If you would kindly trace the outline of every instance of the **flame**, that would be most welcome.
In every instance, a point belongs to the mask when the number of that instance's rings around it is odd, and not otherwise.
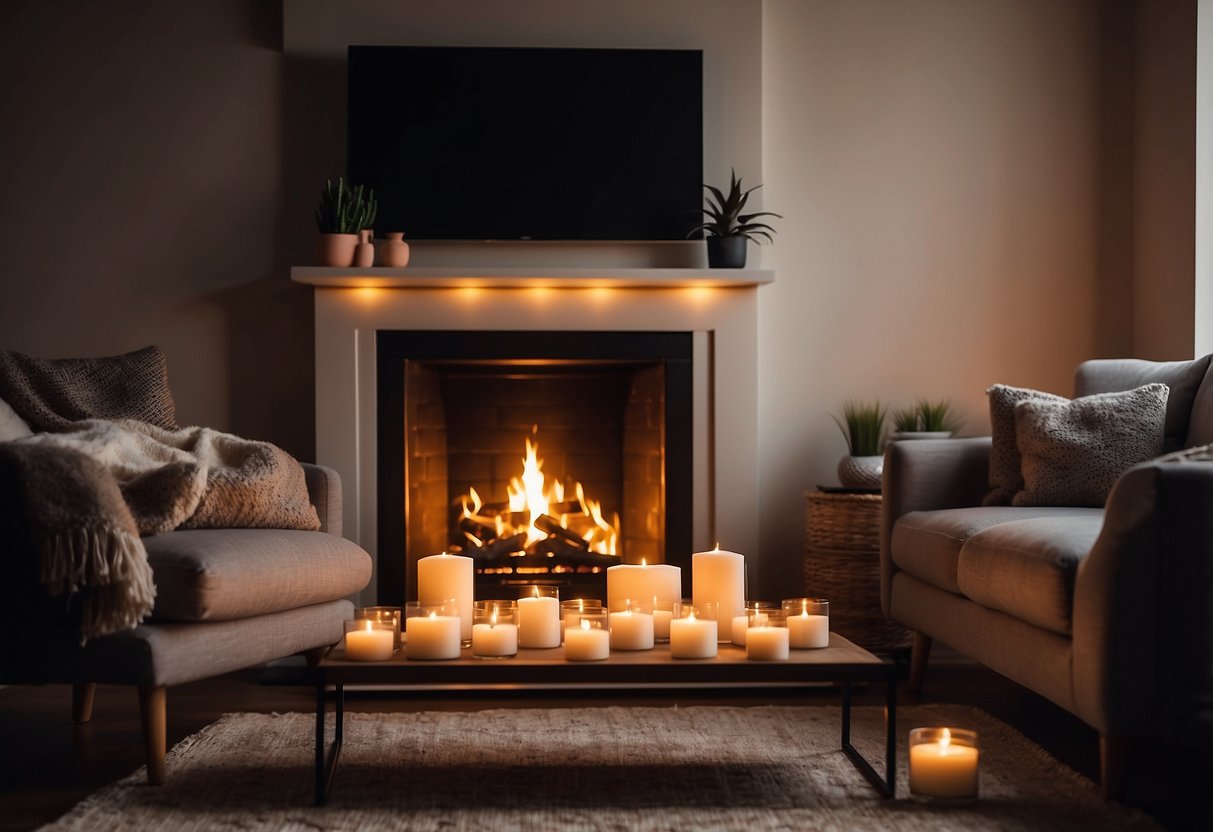
[[[580,620],[580,629],[589,631],[590,627],[590,622],[584,618]]]
[[[497,623],[497,609],[494,607],[490,617],[490,628],[495,627]]]
[[[943,728],[939,743],[941,753],[946,753],[951,741],[950,731],[947,727]]]

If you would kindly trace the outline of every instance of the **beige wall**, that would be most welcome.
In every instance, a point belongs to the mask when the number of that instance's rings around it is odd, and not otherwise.
[[[1194,303],[1195,339],[1195,355],[1201,355],[1213,352],[1213,0],[1199,0],[1198,12],[1197,81],[1196,219],[1196,283]]]

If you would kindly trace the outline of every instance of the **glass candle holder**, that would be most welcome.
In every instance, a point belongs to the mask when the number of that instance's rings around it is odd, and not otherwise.
[[[622,611],[609,613],[610,629],[610,646],[612,650],[620,650],[631,651],[652,649],[654,645],[654,629],[651,602],[631,599],[625,599]]]
[[[941,727],[920,727],[911,730],[909,736],[909,788],[912,797],[931,801],[964,802],[976,799],[979,791],[978,769],[980,752],[977,733],[969,729]]]
[[[743,607],[733,611],[731,634],[731,640],[734,645],[744,647],[746,643],[746,633],[750,623],[750,617],[757,613],[768,613],[782,609],[778,603],[771,601],[751,601]]]
[[[717,657],[718,639],[717,602],[702,602],[697,605],[684,601],[675,604],[670,625],[670,649],[671,659],[708,659]]]
[[[670,623],[676,613],[674,611],[680,601],[667,601],[668,609],[659,605],[662,603],[658,596],[652,596],[652,611],[654,626],[654,640],[658,643],[664,643],[670,641]]]
[[[577,598],[560,601],[561,632],[562,636],[569,626],[576,626],[581,615],[587,612],[605,612],[603,602],[598,599]]]
[[[461,643],[461,620],[458,604],[454,598],[441,601],[408,602],[405,607],[405,655],[407,659],[420,660],[446,660],[459,658]]]
[[[586,611],[580,615],[577,622],[566,627],[564,648],[566,660],[571,662],[600,661],[609,658],[610,650],[610,615],[604,610]]]
[[[383,606],[374,606],[370,607],[355,608],[354,619],[367,619],[381,622],[392,623],[394,630],[394,652],[398,652],[401,648],[401,628],[402,611],[401,607]]]
[[[473,658],[484,659],[498,659],[511,658],[518,653],[517,605],[515,601],[505,600],[484,600],[474,602],[473,608],[472,647]]]
[[[786,618],[781,610],[757,611],[748,616],[748,626],[746,638],[746,657],[751,660],[772,661],[787,660],[789,656],[789,633],[786,622]]]
[[[815,649],[829,647],[829,602],[825,599],[805,598],[785,599],[782,603],[782,610],[785,616],[789,633],[790,648],[795,649]]]
[[[558,588],[544,585],[526,585],[519,588],[519,597],[517,602],[518,616],[518,647],[523,648],[534,648],[545,649],[559,647],[561,642],[559,595]]]
[[[345,658],[352,661],[387,661],[393,657],[396,634],[392,623],[366,618],[344,621],[344,644]]]

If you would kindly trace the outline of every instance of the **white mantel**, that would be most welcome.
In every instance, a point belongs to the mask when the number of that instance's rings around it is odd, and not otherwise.
[[[316,461],[337,469],[343,478],[344,535],[377,555],[376,333],[381,330],[483,331],[490,330],[680,331],[694,333],[693,542],[695,551],[720,546],[747,554],[751,569],[762,568],[758,547],[759,488],[757,442],[757,298],[759,287],[773,280],[773,272],[757,270],[622,269],[339,269],[295,267],[291,279],[315,286]],[[375,577],[361,602],[371,603]]]

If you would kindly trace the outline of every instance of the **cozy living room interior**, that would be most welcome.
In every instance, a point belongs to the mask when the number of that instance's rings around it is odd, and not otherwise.
[[[0,283],[0,518],[7,571],[0,604],[0,828],[537,828],[1208,829],[1213,818],[1213,115],[1213,0],[624,0],[608,3],[379,0],[19,1],[0,8],[6,276]]]

